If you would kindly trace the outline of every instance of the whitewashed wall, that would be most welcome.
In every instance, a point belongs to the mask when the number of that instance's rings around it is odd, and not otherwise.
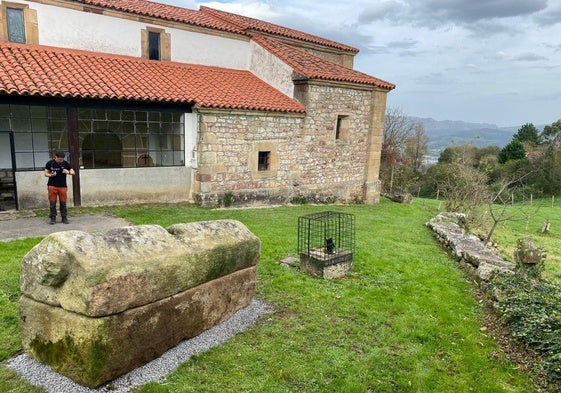
[[[191,167],[149,167],[145,168],[85,169],[80,170],[80,179],[82,206],[111,205],[162,202],[160,203],[186,202],[191,200]],[[43,171],[27,171],[25,172],[16,172],[16,181],[18,189],[18,201],[20,209],[48,208],[47,193],[47,178],[43,176]],[[68,175],[68,206],[73,206],[72,178]]]
[[[186,166],[190,166],[195,169],[199,168],[198,167],[198,153],[196,149],[197,148],[198,134],[198,113],[184,113],[185,137],[185,162]]]
[[[167,27],[163,25],[150,24],[108,16],[26,1],[18,1],[18,3],[27,4],[33,9],[37,10],[39,33],[39,43],[43,45],[141,57],[141,30],[147,27],[163,28],[166,32],[171,34],[171,55],[173,61],[238,69],[249,69],[250,53],[250,44],[245,38],[235,39],[193,32]]]
[[[294,97],[294,84],[292,78],[293,69],[285,63],[259,45],[252,42],[251,45],[251,56],[250,71],[263,80],[278,90],[290,97]]]

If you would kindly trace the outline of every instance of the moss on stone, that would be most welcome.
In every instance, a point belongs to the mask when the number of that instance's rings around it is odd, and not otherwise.
[[[109,349],[107,344],[102,339],[97,338],[89,342],[81,342],[77,343],[72,336],[66,335],[63,339],[55,342],[48,341],[46,342],[36,338],[30,342],[29,348],[36,359],[51,366],[56,371],[71,378],[88,387],[97,387],[106,380],[104,373],[104,367],[108,360]]]

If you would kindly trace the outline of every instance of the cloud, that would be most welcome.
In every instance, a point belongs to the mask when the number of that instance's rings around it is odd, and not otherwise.
[[[546,26],[549,25],[554,25],[561,22],[561,6],[557,5],[558,6],[553,6],[535,15],[534,20],[537,24]]]
[[[419,41],[412,39],[405,39],[407,40],[394,41],[388,42],[387,46],[397,49],[409,49],[418,45]]]
[[[380,2],[370,2],[360,8],[357,18],[357,25],[370,25],[374,28],[380,26],[380,22],[390,22],[397,26],[408,26],[413,29],[424,28],[439,31],[445,31],[456,26],[471,32],[477,37],[487,37],[491,35],[507,34],[511,35],[525,33],[528,25],[536,22],[530,16],[547,18],[548,0],[451,0],[388,0]],[[561,20],[561,7],[557,16],[557,20]],[[363,2],[358,1],[359,8]]]
[[[508,56],[504,51],[500,50],[496,52],[495,57],[495,58],[500,60],[504,60],[508,59]]]
[[[554,90],[550,84],[561,76],[561,0],[348,0],[344,2],[327,2],[323,0],[155,0],[193,9],[203,5],[260,19],[313,34],[359,48],[361,53],[355,58],[355,69],[395,83],[399,87],[388,96],[389,101],[401,106],[412,115],[425,114],[433,118],[454,116],[459,119],[489,122],[506,125],[526,122],[543,123],[551,122],[559,111],[559,95],[553,91],[550,103],[534,105],[536,94]],[[520,92],[512,91],[513,86],[520,86]],[[531,94],[522,86],[531,86]]]
[[[449,83],[450,83],[444,72],[432,72],[432,73],[422,74],[417,77],[416,80],[419,84],[436,85],[445,85]]]
[[[369,6],[361,11],[358,16],[358,22],[361,24],[367,24],[372,22],[381,20],[386,19],[395,19],[395,15],[400,14],[404,6],[404,5],[395,1],[384,1],[378,3],[374,5]]]
[[[465,23],[476,22],[482,20],[496,19],[531,15],[547,8],[547,0],[519,0],[515,1],[509,0],[472,0],[468,1],[460,0],[425,0],[419,8],[426,15],[431,15],[436,18],[441,18],[445,20],[461,23]]]
[[[556,53],[560,51],[561,51],[561,44],[553,43],[543,43],[541,44],[546,50],[550,51],[554,51],[552,52]]]
[[[512,56],[512,60],[517,61],[533,62],[545,60],[549,60],[545,57],[534,53],[523,53],[513,57]]]
[[[279,12],[268,2],[256,0],[243,0],[245,1],[233,2],[215,1],[205,2],[201,2],[201,5],[241,15],[245,15],[264,20],[271,20],[279,17],[283,14]]]

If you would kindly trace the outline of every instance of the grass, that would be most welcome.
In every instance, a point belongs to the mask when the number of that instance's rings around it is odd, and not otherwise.
[[[547,256],[545,263],[545,269],[543,275],[546,279],[556,283],[561,284],[561,198],[557,198],[553,204],[551,199],[547,199],[533,200],[531,207],[527,202],[525,205],[519,204],[509,207],[508,213],[513,217],[513,219],[502,223],[498,226],[493,236],[494,241],[499,244],[499,249],[503,257],[509,261],[514,262],[514,253],[518,239],[531,236],[534,240],[534,245],[546,252]],[[551,222],[550,232],[541,233],[543,223],[547,220]]]
[[[437,213],[437,201],[416,199],[411,206],[384,201],[379,205],[313,206],[282,207],[265,209],[213,210],[184,205],[114,207],[102,209],[73,209],[72,213],[103,211],[117,215],[137,224],[159,224],[165,227],[174,223],[226,218],[240,220],[262,240],[262,254],[258,269],[257,297],[275,306],[275,313],[262,319],[258,324],[220,346],[193,357],[161,383],[151,383],[140,388],[136,392],[447,392],[531,392],[536,390],[530,377],[520,372],[517,366],[509,362],[495,341],[482,329],[483,311],[471,294],[472,288],[470,281],[459,268],[441,249],[424,223]],[[352,274],[342,279],[326,280],[310,277],[296,268],[284,267],[278,263],[283,257],[296,255],[298,216],[325,210],[335,210],[356,215],[356,253]],[[9,274],[0,283],[2,361],[21,351],[17,323],[18,271],[21,258],[38,240],[34,239],[0,244],[0,264]],[[0,367],[0,392],[32,392],[36,390],[18,380],[6,367]]]

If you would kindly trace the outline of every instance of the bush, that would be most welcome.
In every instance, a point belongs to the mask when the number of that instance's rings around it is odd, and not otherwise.
[[[511,334],[528,348],[538,351],[541,355],[544,369],[550,382],[556,382],[561,381],[561,291],[558,286],[544,280],[525,281],[519,274],[514,275],[498,275],[492,282],[492,288],[497,300],[496,306],[507,324]]]

